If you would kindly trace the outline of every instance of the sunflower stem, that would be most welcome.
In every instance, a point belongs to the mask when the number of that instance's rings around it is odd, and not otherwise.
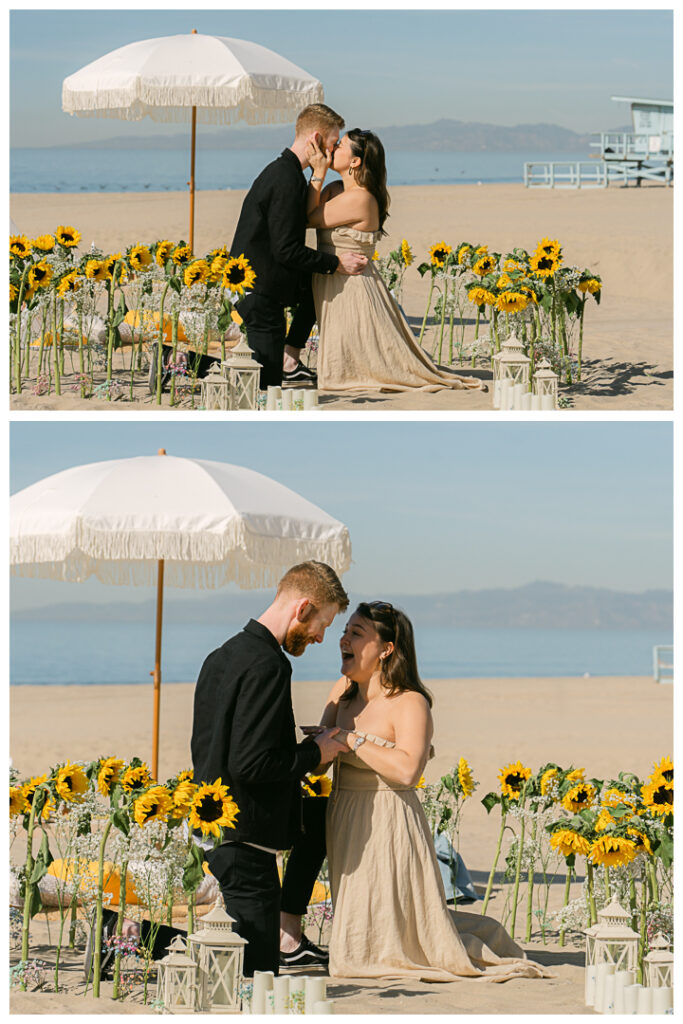
[[[174,368],[176,363],[178,339],[178,327],[180,311],[175,309],[171,314],[171,335],[172,353],[171,360]],[[175,406],[176,390],[176,374],[173,368],[171,377],[170,405]]]
[[[481,313],[481,307],[477,306],[477,310],[475,326],[475,331],[474,340],[475,346],[478,339],[479,330]],[[476,359],[476,352],[473,350],[471,362],[472,367],[475,367]]]
[[[532,857],[531,864],[528,870],[527,918],[526,919],[526,931],[525,938],[528,943],[531,938],[532,927],[533,909],[534,872],[535,868],[535,857],[532,852]],[[535,817],[532,830],[532,848],[535,852],[535,845],[538,821]]]
[[[53,361],[55,380],[55,392],[57,396],[61,395],[61,371],[59,355],[59,348],[57,336],[57,298],[55,292],[53,296],[53,322],[52,339]]]
[[[525,829],[525,820],[522,816],[516,861],[512,905],[512,912],[510,930],[510,935],[514,940],[518,903],[518,897],[521,874],[521,868],[523,856]],[[523,813],[524,805],[524,789],[520,798],[522,801],[521,807]]]
[[[37,795],[42,786],[38,786],[34,791],[31,804],[31,809],[27,829],[27,850],[24,874],[24,899],[22,933],[22,950],[21,959],[24,964],[28,963],[29,947],[29,933],[32,907],[36,883],[30,881],[34,869],[33,846],[33,837],[35,826]],[[24,976],[20,986],[21,990],[26,992],[26,981]]]
[[[39,346],[38,359],[37,379],[42,375],[42,367],[44,352],[44,347],[45,335],[47,331],[47,310],[44,305],[42,312],[41,321],[41,333]]]
[[[418,339],[418,344],[421,345],[425,331],[427,320],[431,306],[431,302],[434,286],[434,272],[432,269],[430,280],[430,287],[428,295],[427,305],[423,319],[420,332]]]
[[[631,927],[634,931],[637,930],[638,924],[638,916],[637,893],[635,880],[632,874],[629,880],[629,903],[631,914]]]
[[[161,405],[163,359],[164,325],[164,304],[167,292],[170,286],[170,279],[162,294],[160,305],[159,338],[157,356],[156,389],[156,404]]]
[[[127,878],[128,861],[127,858],[123,860],[120,871],[120,883],[119,906],[116,930],[116,939],[120,940],[122,935],[126,904]],[[114,973],[112,998],[115,1000],[119,998],[121,981],[121,966],[122,954],[118,941],[115,956]]]
[[[566,325],[564,307],[562,304],[559,314],[560,332],[562,340],[562,348],[566,363],[566,381],[568,385],[572,385],[571,361],[569,355],[567,340]]]
[[[96,900],[95,932],[94,943],[93,970],[93,996],[98,999],[100,994],[102,939],[103,900],[104,878],[104,860],[106,843],[114,820],[110,816],[105,826],[100,840],[98,862],[98,876]]]
[[[648,873],[651,880],[651,891],[652,899],[658,904],[660,900],[659,886],[657,878],[655,863],[651,860],[647,862]]]
[[[501,803],[501,824],[497,842],[496,850],[492,867],[489,876],[482,909],[481,914],[485,915],[490,898],[494,880],[494,876],[501,850],[502,840],[506,823],[506,813]]]
[[[577,381],[581,381],[582,367],[583,332],[584,322],[584,314],[586,302],[586,298],[584,296],[581,306],[578,351],[578,358]]]
[[[604,868],[605,892],[607,902],[609,903],[611,900],[611,890],[609,870],[609,866],[605,863]]]
[[[15,363],[15,389],[17,394],[21,394],[22,387],[21,368],[21,326],[22,306],[25,290],[25,286],[29,269],[28,264],[24,269],[22,274],[17,301],[16,340]],[[27,344],[30,344],[30,336],[27,340]]]
[[[567,907],[569,901],[572,869],[568,864],[564,890],[563,905],[563,909]],[[560,947],[564,947],[565,944],[566,926],[564,923],[560,929],[559,942]]]
[[[597,922],[597,914],[594,893],[593,865],[587,859],[587,897],[590,921],[591,926]]]
[[[648,898],[648,888],[644,877],[641,887],[640,922],[639,927],[638,960],[638,969],[637,982],[643,984],[643,961],[645,953],[647,938],[647,920]]]

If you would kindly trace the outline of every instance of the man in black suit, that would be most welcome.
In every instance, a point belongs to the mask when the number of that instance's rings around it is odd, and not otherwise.
[[[208,656],[201,670],[195,691],[192,751],[195,783],[212,783],[221,778],[239,807],[234,829],[225,829],[223,844],[206,851],[209,868],[218,881],[228,913],[236,920],[236,931],[249,942],[245,950],[244,973],[249,977],[255,969],[279,972],[280,886],[276,862],[276,851],[288,849],[302,832],[301,778],[348,747],[335,738],[338,729],[331,729],[297,744],[291,697],[291,665],[284,652],[299,657],[310,643],[319,643],[338,612],[348,608],[348,598],[334,570],[320,562],[305,562],[290,569],[280,581],[274,601],[257,620],[250,620],[244,630]]]
[[[297,117],[294,143],[260,173],[245,198],[230,251],[233,256],[245,254],[256,274],[254,289],[241,300],[237,307],[246,327],[248,341],[262,367],[260,384],[262,389],[283,383],[314,383],[317,377],[300,360],[300,352],[305,345],[315,318],[311,288],[311,273],[351,275],[361,273],[368,260],[360,254],[345,253],[340,256],[316,251],[305,245],[308,183],[302,172],[310,166],[306,154],[309,144],[315,140],[330,155],[336,146],[345,121],[325,104],[316,104],[305,108]],[[286,333],[285,307],[298,307],[288,334]]]

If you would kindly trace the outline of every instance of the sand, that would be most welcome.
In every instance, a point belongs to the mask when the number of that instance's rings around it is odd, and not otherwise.
[[[499,820],[496,808],[489,819],[479,799],[497,786],[499,768],[519,758],[534,771],[547,761],[585,768],[587,776],[603,778],[627,769],[645,777],[655,761],[672,752],[673,687],[655,684],[650,677],[545,679],[465,679],[433,681],[436,756],[424,773],[430,783],[465,755],[480,786],[463,811],[459,847],[477,888],[484,887],[493,858]],[[13,764],[23,774],[38,774],[64,759],[90,759],[103,754],[150,757],[152,686],[11,687],[10,748]],[[560,948],[556,932],[544,946],[537,925],[529,943],[522,943],[529,956],[549,966],[557,976],[549,981],[516,980],[502,985],[330,981],[330,993],[340,1013],[452,1013],[573,1014],[589,1012],[583,1004],[583,945],[577,938]],[[12,993],[12,1013],[48,1013],[147,1012],[138,1002],[112,1003],[110,982],[104,984],[100,1004],[82,994],[81,955],[72,953],[64,993]],[[162,779],[189,764],[193,684],[164,685],[162,694],[160,772]],[[294,703],[297,723],[317,722],[330,682],[294,682]],[[31,926],[36,945],[31,954],[50,963],[46,924],[41,917]],[[496,884],[489,912],[500,917],[504,901],[503,886]],[[552,888],[550,907],[560,906],[564,875],[559,874]]]
[[[488,245],[492,251],[506,252],[516,245],[531,250],[542,237],[558,238],[563,245],[565,262],[598,272],[603,280],[602,304],[588,303],[585,326],[583,381],[568,391],[572,408],[579,410],[664,410],[673,408],[673,189],[657,185],[599,190],[529,190],[514,184],[445,186],[405,186],[392,189],[391,216],[387,224],[389,235],[378,247],[383,255],[407,238],[417,259],[404,280],[404,308],[414,328],[419,329],[427,299],[427,281],[415,271],[433,243],[444,240],[454,245],[463,240]],[[12,194],[10,215],[29,238],[66,222],[79,228],[86,246],[92,241],[108,251],[118,251],[135,242],[187,236],[188,198],[185,193],[87,194]],[[394,411],[491,410],[491,394],[454,391],[432,395],[360,393],[352,397],[326,396],[322,411]],[[243,190],[203,191],[197,194],[195,250],[199,253],[230,242],[244,194]],[[79,410],[152,411],[156,409],[142,384],[131,401],[81,400],[66,387],[63,397],[12,396],[11,407],[18,410]],[[434,327],[426,334],[425,347],[432,352],[436,341]],[[466,337],[474,337],[474,318],[470,316]]]

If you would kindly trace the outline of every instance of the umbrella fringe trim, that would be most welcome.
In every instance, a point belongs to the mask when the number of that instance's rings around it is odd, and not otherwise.
[[[138,86],[135,97],[131,99],[131,89],[86,91],[73,91],[64,85],[62,96],[62,107],[65,112],[79,116],[112,117],[127,120],[139,120],[146,116],[156,121],[179,122],[190,120],[192,106],[197,106],[197,120],[201,123],[233,123],[241,119],[252,124],[293,121],[297,113],[309,104],[323,101],[324,97],[322,86],[316,83],[295,93],[279,89],[261,89],[248,82],[236,86],[214,87],[154,87]]]

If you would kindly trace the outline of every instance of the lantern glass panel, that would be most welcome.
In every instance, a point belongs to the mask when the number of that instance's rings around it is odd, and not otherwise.
[[[229,373],[230,399],[230,408],[233,410],[257,408],[258,388],[260,368],[247,368],[239,369],[231,367]]]
[[[221,950],[209,948],[207,951],[209,958],[207,977],[209,992],[210,1006],[215,1009],[235,1007],[237,1000],[237,987],[236,983],[237,971],[237,958],[234,950]]]

